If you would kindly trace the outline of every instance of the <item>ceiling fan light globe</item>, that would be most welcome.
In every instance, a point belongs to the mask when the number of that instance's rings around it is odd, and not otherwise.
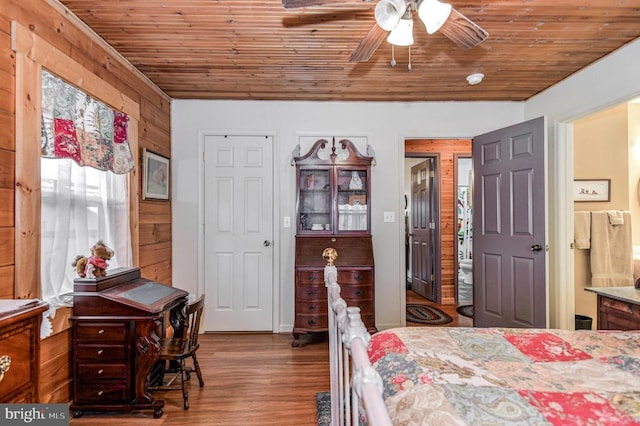
[[[414,41],[413,34],[413,19],[401,19],[395,28],[392,30],[387,38],[387,42],[394,45],[399,46],[409,46],[413,45]]]
[[[406,1],[401,0],[381,0],[376,4],[375,11],[375,19],[377,24],[386,31],[392,31],[397,26],[407,7]]]
[[[426,28],[427,33],[432,34],[438,31],[446,21],[451,14],[452,6],[447,3],[443,3],[437,0],[423,0],[418,7],[418,15],[424,24]]]

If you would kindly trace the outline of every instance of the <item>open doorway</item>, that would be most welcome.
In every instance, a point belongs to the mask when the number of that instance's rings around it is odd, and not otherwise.
[[[572,122],[573,132],[573,177],[576,184],[593,179],[604,179],[608,181],[610,190],[608,198],[599,200],[578,199],[573,202],[573,209],[577,218],[588,218],[600,211],[629,211],[632,219],[631,230],[632,239],[624,244],[609,245],[607,253],[613,258],[629,257],[639,268],[634,271],[633,282],[640,276],[640,211],[638,184],[640,177],[640,100],[636,99],[595,112]],[[595,240],[590,239],[590,229],[582,229],[580,221],[574,225],[576,239],[573,252],[574,268],[575,314],[592,319],[592,328],[597,328],[598,318],[598,303],[596,294],[583,290],[594,285],[592,281],[594,251],[592,246]],[[624,271],[617,269],[617,276],[624,276]]]
[[[456,222],[457,192],[455,173],[455,156],[462,156],[471,157],[471,139],[405,139],[405,183],[404,191],[408,199],[405,215],[412,215],[410,170],[413,165],[430,157],[434,159],[434,187],[437,206],[434,215],[434,238],[433,248],[435,252],[434,265],[434,302],[443,305],[457,305],[456,279],[458,266],[457,257],[457,227]],[[409,278],[412,271],[412,265],[417,261],[412,255],[407,257],[407,268],[405,272]],[[410,235],[407,246],[412,247]]]

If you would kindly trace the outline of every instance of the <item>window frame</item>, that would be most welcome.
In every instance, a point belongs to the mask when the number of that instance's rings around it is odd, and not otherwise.
[[[128,136],[135,167],[129,175],[129,211],[133,266],[139,265],[139,228],[138,224],[139,200],[139,158],[138,139],[140,115],[140,105],[101,79],[86,68],[17,22],[11,21],[12,49],[16,54],[15,168],[15,249],[14,298],[41,298],[40,261],[41,179],[40,166],[41,112],[41,75],[43,67],[99,100],[129,116]]]

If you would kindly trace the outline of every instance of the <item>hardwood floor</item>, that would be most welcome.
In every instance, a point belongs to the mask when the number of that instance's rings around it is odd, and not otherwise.
[[[190,410],[182,410],[182,395],[180,391],[154,392],[154,398],[165,400],[164,415],[159,419],[153,419],[151,411],[144,411],[129,413],[85,413],[83,417],[69,421],[73,425],[109,426],[148,425],[230,426],[259,425],[317,425],[317,416],[315,402],[315,393],[329,390],[328,344],[325,335],[303,336],[300,348],[291,348],[292,334],[233,333],[213,333],[202,335],[198,357],[205,383],[203,388],[199,388],[197,378],[193,375],[189,385]],[[472,320],[457,314],[454,306],[434,305],[449,314],[454,320],[445,326],[472,326]],[[433,304],[415,293],[407,291],[407,303]],[[422,326],[418,324],[406,323],[410,326]]]
[[[205,384],[204,388],[199,388],[197,378],[193,374],[189,386],[190,410],[184,411],[182,407],[182,395],[180,391],[153,392],[154,398],[165,400],[164,415],[159,419],[153,419],[151,411],[143,411],[125,414],[113,413],[86,413],[80,418],[71,420],[69,424],[98,426],[105,425],[180,425],[234,426],[239,425],[317,425],[315,393],[329,390],[328,344],[325,336],[304,339],[300,348],[291,348],[292,334],[202,334],[198,357]]]

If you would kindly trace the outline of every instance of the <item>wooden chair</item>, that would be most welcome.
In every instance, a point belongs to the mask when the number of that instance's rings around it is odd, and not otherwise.
[[[165,374],[173,374],[170,380],[161,384],[154,386],[149,386],[148,390],[182,390],[184,410],[189,410],[188,392],[185,386],[190,379],[191,373],[195,371],[199,381],[199,386],[203,387],[204,383],[196,355],[199,344],[198,340],[200,324],[204,307],[204,294],[198,298],[198,299],[187,305],[185,314],[186,318],[184,328],[183,337],[177,337],[160,339],[159,343],[161,347],[159,356],[159,360],[163,365],[167,365],[162,374],[162,380]],[[190,357],[193,362],[193,367],[187,366],[185,361]],[[179,380],[179,384],[175,382]]]

